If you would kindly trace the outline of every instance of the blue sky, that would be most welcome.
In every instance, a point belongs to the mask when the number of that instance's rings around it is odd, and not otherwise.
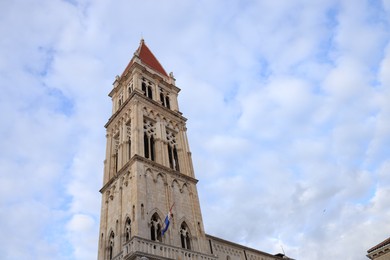
[[[390,1],[337,0],[299,1],[220,1],[150,1],[101,0],[89,1],[16,1],[0,2],[0,81],[2,93],[0,97],[0,147],[0,223],[2,259],[96,259],[103,165],[105,146],[105,124],[111,113],[111,102],[108,96],[115,75],[122,73],[137,47],[142,36],[167,71],[173,71],[181,90],[179,98],[180,109],[188,119],[188,131],[206,233],[272,253],[284,252],[297,259],[365,259],[366,250],[390,236],[390,48]]]

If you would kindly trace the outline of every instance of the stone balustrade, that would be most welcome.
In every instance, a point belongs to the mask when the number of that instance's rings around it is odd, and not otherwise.
[[[206,254],[168,245],[164,244],[160,242],[154,241],[149,240],[138,237],[134,237],[122,247],[122,252],[113,258],[113,260],[119,260],[128,259],[132,254],[150,256],[156,259],[169,259],[192,260],[215,260],[218,258],[212,255]]]

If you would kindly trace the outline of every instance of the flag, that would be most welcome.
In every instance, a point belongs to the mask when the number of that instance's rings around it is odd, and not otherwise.
[[[164,234],[168,229],[169,225],[173,215],[172,214],[172,209],[174,205],[175,204],[173,204],[168,213],[165,219],[164,223],[165,225],[162,231],[162,235],[164,235]]]

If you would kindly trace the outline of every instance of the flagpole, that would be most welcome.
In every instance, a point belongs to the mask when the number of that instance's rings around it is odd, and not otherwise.
[[[171,213],[173,206],[174,208],[175,203],[176,202],[174,202],[171,207],[169,211]]]
[[[172,206],[171,206],[169,211],[165,219],[164,224],[165,222],[165,226],[164,228],[161,232],[162,237],[168,229],[170,223],[170,219],[173,217],[172,210],[175,203],[174,202]]]

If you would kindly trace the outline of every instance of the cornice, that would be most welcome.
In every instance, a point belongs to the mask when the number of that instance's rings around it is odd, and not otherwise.
[[[137,98],[139,98],[145,102],[145,104],[152,104],[154,109],[156,110],[161,109],[165,112],[169,113],[172,116],[176,117],[176,118],[185,122],[187,121],[187,118],[183,117],[181,112],[177,111],[174,111],[163,106],[157,102],[156,101],[144,96],[143,94],[136,90],[134,90],[117,111],[110,117],[108,121],[105,125],[104,127],[107,128],[125,108],[127,104],[137,100]]]
[[[262,251],[248,247],[242,245],[229,241],[223,239],[207,234],[205,234],[206,238],[214,241],[217,242],[228,245],[233,246],[240,249],[245,251],[264,255],[275,258],[279,259],[283,259],[279,257]],[[289,257],[288,259],[290,259]]]
[[[193,183],[195,186],[198,182],[198,180],[182,173],[160,164],[145,158],[141,156],[136,154],[117,172],[116,176],[112,177],[100,190],[99,192],[103,194],[111,185],[113,183],[121,177],[126,173],[128,168],[136,162],[143,162],[143,163],[151,165],[151,167],[162,172],[169,174],[175,178],[187,181]]]

